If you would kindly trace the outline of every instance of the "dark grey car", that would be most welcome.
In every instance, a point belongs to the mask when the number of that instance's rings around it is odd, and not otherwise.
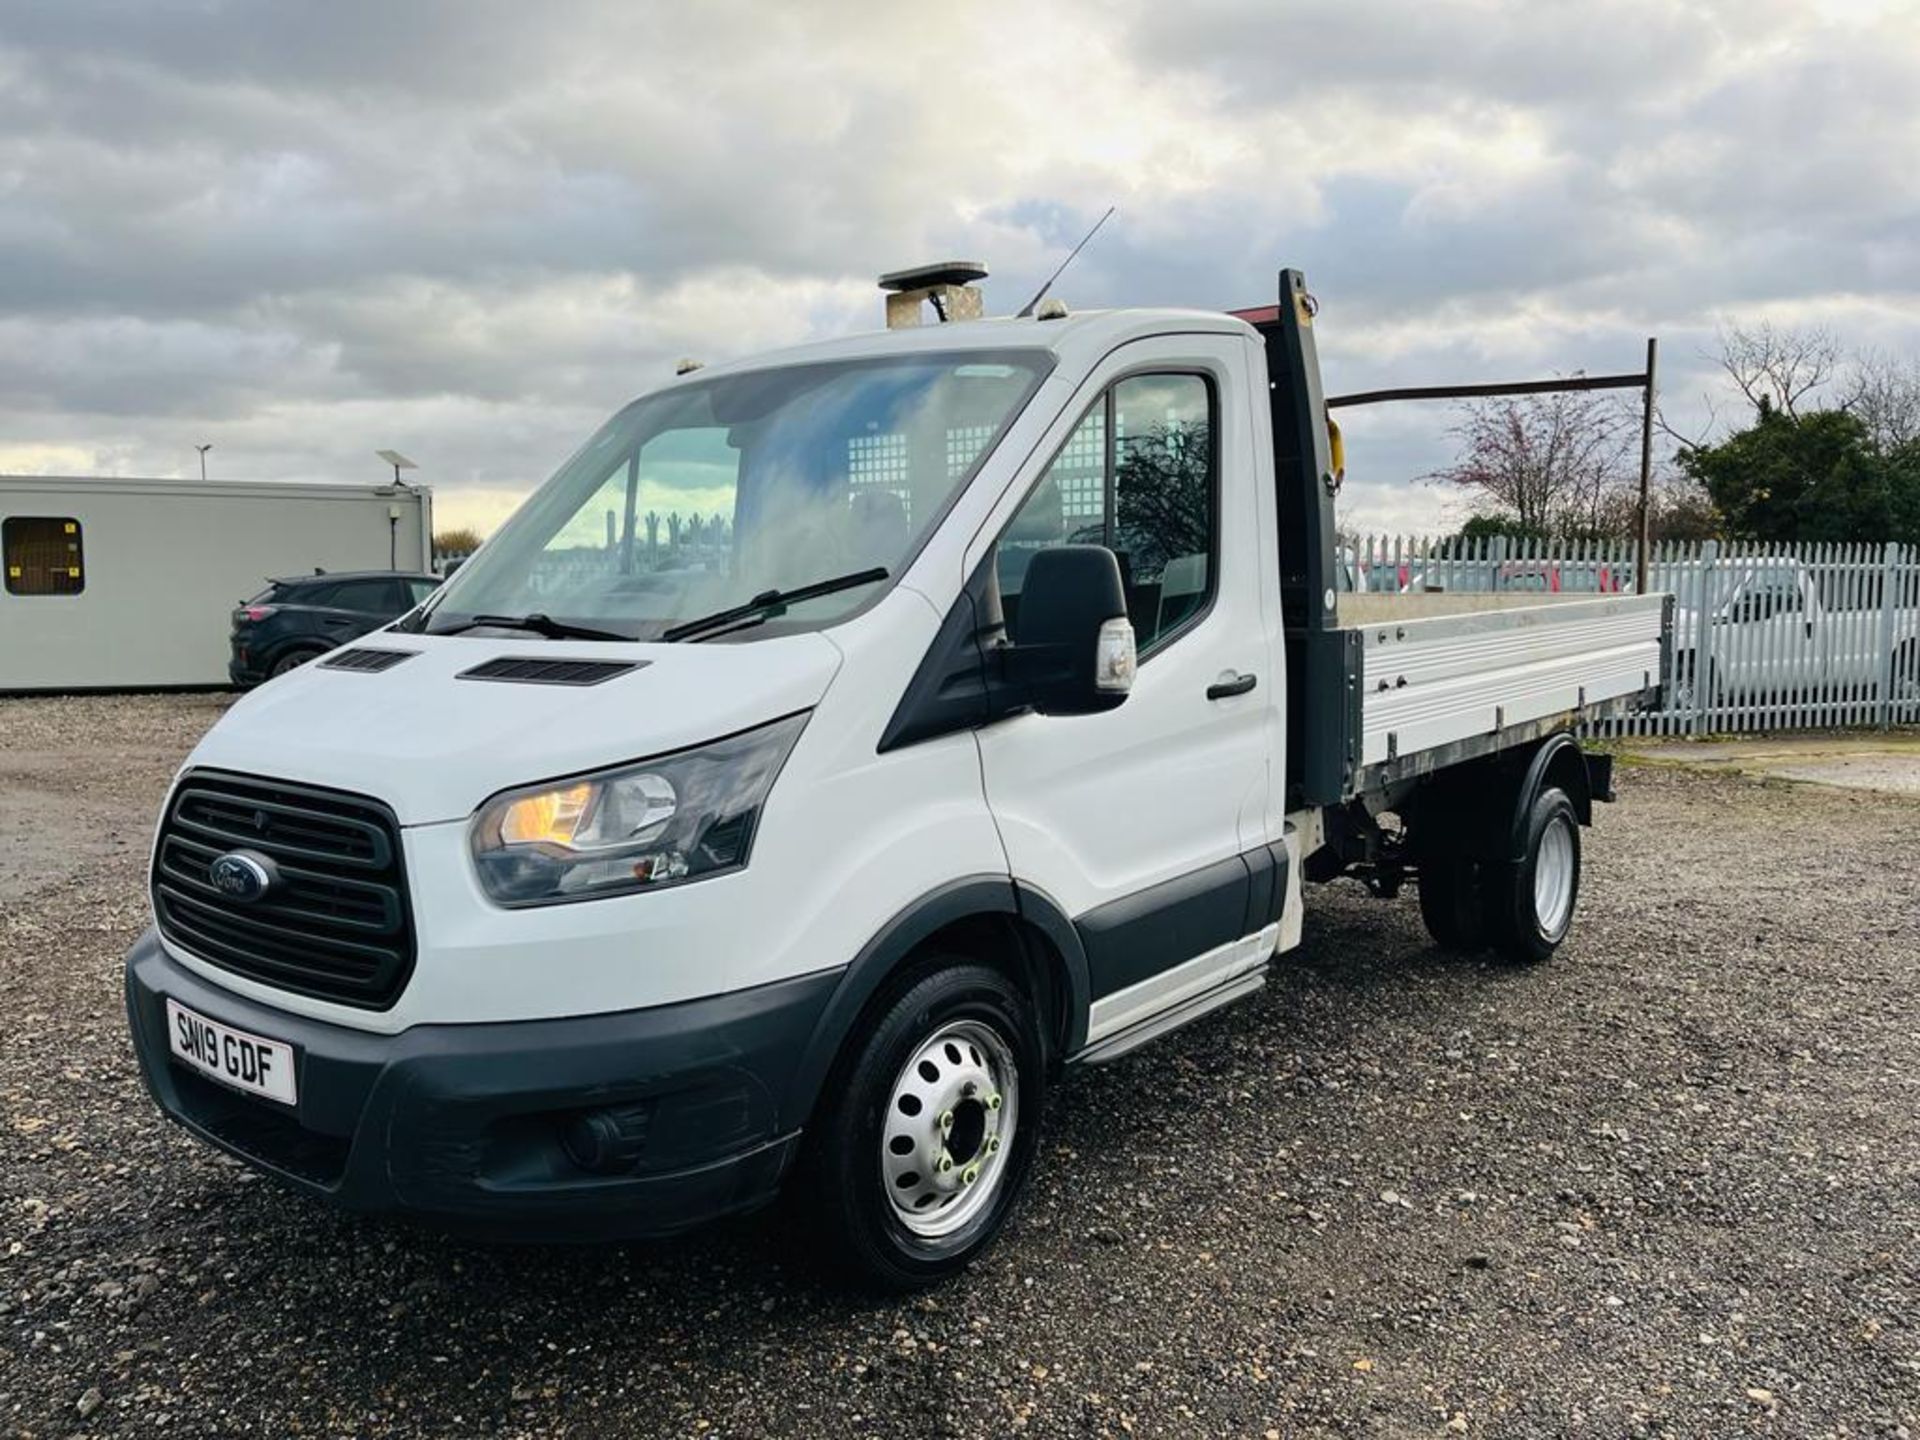
[[[273,580],[263,591],[233,611],[229,675],[234,684],[245,689],[298,666],[336,647],[391,622],[424,600],[440,583],[440,576],[378,571],[329,573]]]

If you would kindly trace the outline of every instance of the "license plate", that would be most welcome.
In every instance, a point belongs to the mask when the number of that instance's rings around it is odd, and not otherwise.
[[[168,998],[166,1005],[170,1049],[175,1058],[214,1080],[242,1091],[291,1105],[297,1100],[292,1046],[244,1032],[207,1018]]]

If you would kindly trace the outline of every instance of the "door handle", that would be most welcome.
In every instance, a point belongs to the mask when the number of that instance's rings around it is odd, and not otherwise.
[[[1247,694],[1255,688],[1258,678],[1251,673],[1239,674],[1228,672],[1224,676],[1208,687],[1206,693],[1208,700],[1216,700]]]

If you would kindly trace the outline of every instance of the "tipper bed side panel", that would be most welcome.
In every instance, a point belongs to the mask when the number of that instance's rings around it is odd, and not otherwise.
[[[1373,765],[1480,736],[1491,737],[1549,716],[1616,708],[1609,703],[1657,691],[1662,679],[1665,596],[1652,595],[1527,605],[1424,618],[1376,619],[1361,629],[1362,765]]]

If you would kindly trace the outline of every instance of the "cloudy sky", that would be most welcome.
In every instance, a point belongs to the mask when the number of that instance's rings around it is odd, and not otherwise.
[[[189,475],[205,441],[215,476],[378,480],[377,446],[406,451],[436,488],[441,522],[493,523],[615,406],[664,377],[681,354],[711,359],[878,323],[877,272],[952,255],[990,263],[989,307],[1011,311],[1109,203],[1120,212],[1061,284],[1071,305],[1264,303],[1280,262],[1304,266],[1323,307],[1320,343],[1331,389],[1638,368],[1645,335],[1661,335],[1670,414],[1687,426],[1714,382],[1705,355],[1721,318],[1828,324],[1850,345],[1920,353],[1920,3],[1915,0],[1021,0],[1020,4],[573,0],[0,0],[0,472]],[[1444,407],[1395,407],[1351,424],[1349,522],[1412,526],[1446,519],[1445,498],[1412,478],[1448,456]]]

